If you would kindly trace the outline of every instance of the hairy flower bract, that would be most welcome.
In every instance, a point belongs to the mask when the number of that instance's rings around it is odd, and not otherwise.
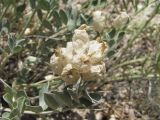
[[[66,47],[58,48],[55,51],[50,60],[50,62],[52,66],[54,74],[61,76],[63,80],[69,84],[73,84],[77,82],[80,78],[85,81],[92,80],[101,79],[104,75],[106,71],[105,68],[105,64],[103,61],[103,60],[107,53],[108,49],[106,42],[102,41],[94,40],[90,40],[89,36],[85,29],[86,28],[78,28],[80,29],[76,29],[73,36],[72,41],[67,43]]]

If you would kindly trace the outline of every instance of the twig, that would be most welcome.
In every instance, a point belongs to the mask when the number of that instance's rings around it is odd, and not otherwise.
[[[48,39],[51,39],[56,37],[60,35],[62,35],[69,29],[65,28],[61,28],[63,29],[59,31],[51,36],[48,37]]]
[[[58,112],[51,110],[53,111],[47,111],[36,113],[37,112],[27,111],[28,110],[24,111],[24,114],[39,115],[46,115],[54,113],[58,113]],[[11,112],[11,109],[7,108],[0,108],[0,111]]]
[[[35,8],[33,12],[32,13],[32,14],[25,25],[23,29],[18,37],[19,38],[21,38],[27,28],[34,16],[36,12],[36,9]]]
[[[9,3],[3,12],[0,17],[0,22],[7,11],[10,5]]]
[[[152,13],[149,17],[150,17],[146,22],[145,20],[145,24],[142,25],[141,28],[138,29],[138,30],[128,42],[128,44],[119,52],[117,54],[118,57],[117,57],[119,61],[121,59],[123,54],[125,54],[129,47],[130,48],[131,47],[133,42],[140,34],[149,23],[155,16],[157,14],[160,4],[160,0],[159,2],[155,2],[156,7],[155,8]]]
[[[62,77],[57,76],[59,77],[54,77],[53,79],[47,80],[43,80],[35,83],[29,84],[24,84],[16,85],[16,87],[33,87],[41,85],[43,83],[50,82],[51,81],[60,79]]]
[[[11,56],[11,54],[10,54],[6,56],[3,60],[0,65],[0,70],[1,72],[4,68],[8,60]]]
[[[112,69],[113,70],[118,68],[121,67],[135,63],[137,63],[142,62],[146,60],[146,58],[137,58],[139,59],[129,60],[131,61],[126,61],[120,64],[119,64],[116,66],[110,69]]]
[[[10,87],[1,77],[0,80],[5,86]]]
[[[61,40],[65,40],[66,39],[59,38],[55,38],[51,37],[53,38],[47,36],[37,35],[28,35],[30,36],[25,36],[25,38],[42,38],[40,39],[36,39],[38,40],[45,39],[49,39],[57,41]]]
[[[128,81],[126,82],[136,80],[142,79],[141,80],[143,79],[144,80],[148,78],[149,79],[150,78],[154,78],[154,76],[155,75],[152,74],[148,75],[148,76],[144,78],[144,76],[139,75],[129,76],[129,78],[127,80],[123,77],[111,78],[107,78],[112,80],[106,80],[101,83],[97,88],[98,89],[102,87],[106,84],[118,82],[121,82]],[[160,77],[158,74],[157,77]]]

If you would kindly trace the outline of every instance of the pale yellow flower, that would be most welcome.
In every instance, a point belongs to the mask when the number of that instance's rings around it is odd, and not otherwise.
[[[87,80],[93,80],[102,79],[102,78],[104,75],[106,71],[105,68],[105,64],[103,61],[101,64],[95,65],[90,66],[90,70],[86,72],[83,72],[82,75],[82,79]]]
[[[77,79],[88,80],[92,80],[101,79],[102,77],[105,73],[105,65],[103,61],[104,56],[105,57],[108,50],[108,47],[106,43],[102,41],[92,40],[89,39],[89,36],[83,26],[79,29],[75,30],[75,32],[73,36],[72,42],[68,42],[66,48],[58,48],[51,58],[50,62],[52,65],[52,66],[54,73],[62,77],[62,78],[65,82],[69,84],[73,84],[77,82],[79,80]]]
[[[58,57],[54,54],[53,54],[50,60],[50,64],[51,63],[54,74],[61,75],[61,73],[65,64],[64,58],[63,60],[62,57]]]
[[[94,12],[93,13],[93,25],[95,30],[99,32],[102,32],[105,26],[105,16],[102,11],[96,11]]]
[[[94,41],[90,41],[87,55],[90,56],[91,62],[93,64],[95,64],[103,60],[103,59],[106,55],[108,50],[108,47],[106,43],[104,42],[99,42],[95,40]]]
[[[125,12],[121,12],[120,15],[119,15],[115,18],[113,23],[116,29],[117,28],[122,28],[126,25],[129,20],[129,15]]]
[[[77,79],[80,79],[80,73],[74,68],[73,68],[72,64],[67,64],[64,68],[61,75],[63,80],[69,84],[77,83],[75,82],[79,80]]]
[[[88,42],[89,40],[89,36],[87,32],[86,31],[86,30],[77,29],[74,31],[73,40],[74,41],[75,41],[79,39],[80,40],[84,43]]]

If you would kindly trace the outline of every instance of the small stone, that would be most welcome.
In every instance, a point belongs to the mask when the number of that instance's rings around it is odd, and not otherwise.
[[[102,112],[98,112],[96,115],[96,120],[102,120],[103,118],[103,113]]]

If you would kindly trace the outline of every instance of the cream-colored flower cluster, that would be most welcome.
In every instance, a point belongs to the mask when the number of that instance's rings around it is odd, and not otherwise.
[[[126,12],[122,12],[114,19],[113,24],[115,28],[121,29],[126,25],[129,20],[129,16]]]
[[[104,13],[101,11],[96,11],[94,12],[93,13],[93,25],[95,30],[101,33],[104,29],[105,27],[105,19],[106,21]]]
[[[77,80],[81,78],[83,80],[93,80],[100,79],[105,73],[105,63],[103,62],[103,58],[105,57],[108,50],[108,47],[106,43],[102,41],[92,40],[90,40],[89,36],[85,29],[80,27],[80,28],[75,30],[72,41],[67,43],[66,48],[59,48],[54,51],[56,51],[51,58],[50,63],[52,64],[54,73],[62,77],[62,79],[68,83],[69,84],[74,84]]]

